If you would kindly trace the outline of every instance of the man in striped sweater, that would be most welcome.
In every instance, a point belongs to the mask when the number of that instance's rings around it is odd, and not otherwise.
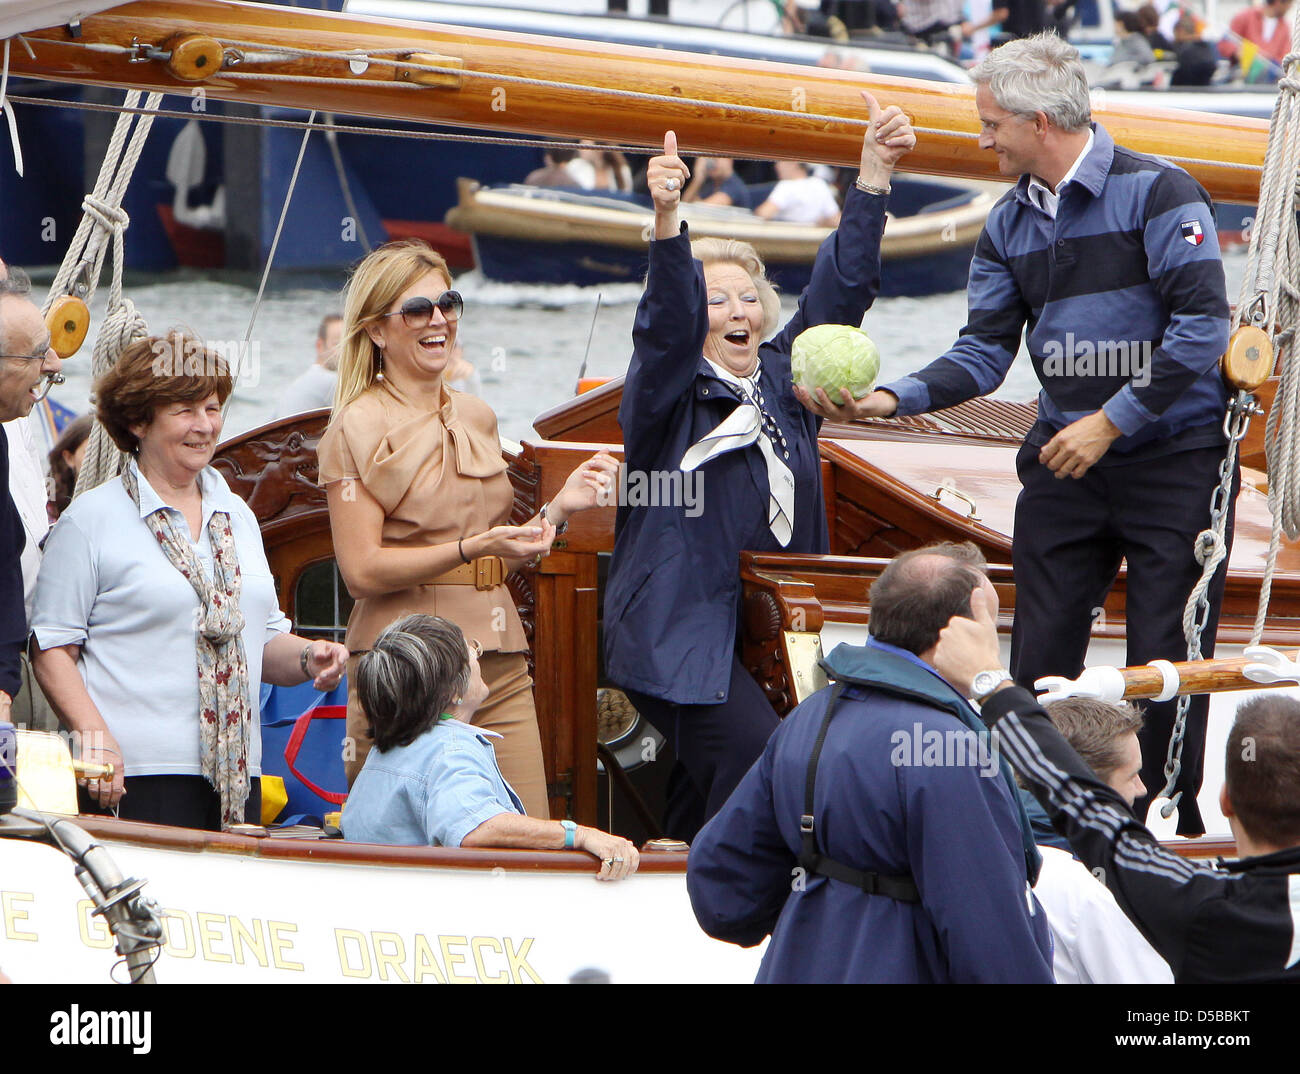
[[[1194,537],[1209,524],[1209,501],[1227,445],[1222,429],[1228,394],[1216,367],[1230,333],[1225,285],[1210,197],[1185,171],[1165,161],[1118,147],[1102,126],[1091,123],[1087,81],[1076,50],[1050,33],[1003,45],[973,71],[983,147],[997,153],[1001,172],[1020,181],[992,210],[970,266],[968,323],[949,352],[918,372],[882,386],[861,400],[800,397],[831,418],[906,415],[941,409],[996,390],[1006,376],[1023,337],[1041,383],[1038,416],[1016,459],[1021,486],[1012,551],[1017,591],[1012,660],[1014,678],[1027,686],[1046,674],[1075,677],[1082,669],[1092,624],[1121,563],[1126,558],[1128,663],[1186,658],[1181,612],[1200,571],[1193,552]],[[1189,714],[1180,780],[1179,833],[1204,832],[1195,798],[1201,779],[1207,707],[1202,697]],[[1176,706],[1151,704],[1143,734],[1143,811],[1164,783],[1162,769]],[[1226,572],[1222,567],[1210,590],[1210,612],[1201,651],[1211,656]]]

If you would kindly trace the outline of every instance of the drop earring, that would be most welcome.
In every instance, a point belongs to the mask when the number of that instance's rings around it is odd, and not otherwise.
[[[379,344],[378,370],[374,379],[378,382],[382,382],[385,380],[383,370],[383,345]]]

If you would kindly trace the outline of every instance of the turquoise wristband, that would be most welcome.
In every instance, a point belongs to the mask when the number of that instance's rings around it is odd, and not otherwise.
[[[577,825],[574,821],[565,819],[559,822],[565,831],[565,838],[564,849],[569,850],[574,849]]]

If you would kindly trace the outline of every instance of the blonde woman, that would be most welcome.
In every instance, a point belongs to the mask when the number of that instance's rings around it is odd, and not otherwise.
[[[546,819],[549,814],[539,732],[526,659],[527,639],[504,579],[508,573],[545,554],[572,514],[595,505],[599,491],[613,487],[618,462],[602,452],[575,470],[558,495],[524,526],[508,525],[514,494],[500,450],[495,414],[482,399],[450,389],[443,377],[453,352],[464,305],[442,257],[421,241],[405,241],[376,248],[357,267],[347,289],[337,393],[332,418],[318,448],[321,485],[326,488],[337,564],[356,603],[348,622],[349,674],[348,736],[354,748],[345,765],[350,783],[363,766],[372,742],[354,685],[358,660],[386,626],[403,614],[421,612],[450,620],[483,649],[481,667],[490,694],[474,715],[474,725],[503,735],[496,752],[504,778],[516,789],[529,816]]]

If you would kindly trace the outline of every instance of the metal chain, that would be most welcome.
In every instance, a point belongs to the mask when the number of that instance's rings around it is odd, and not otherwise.
[[[1227,408],[1223,429],[1229,441],[1226,454],[1219,467],[1219,481],[1212,493],[1210,503],[1210,526],[1196,537],[1194,549],[1195,558],[1202,566],[1202,573],[1189,596],[1183,620],[1188,662],[1202,660],[1202,639],[1210,614],[1209,586],[1227,554],[1226,529],[1231,505],[1239,442],[1244,438],[1251,417],[1260,412],[1253,395],[1239,390]],[[1183,792],[1173,792],[1181,771],[1181,760],[1187,717],[1191,699],[1187,693],[1179,697],[1174,726],[1169,743],[1164,770],[1165,784],[1158,796],[1171,798],[1161,809],[1161,816],[1168,818],[1177,806]]]

